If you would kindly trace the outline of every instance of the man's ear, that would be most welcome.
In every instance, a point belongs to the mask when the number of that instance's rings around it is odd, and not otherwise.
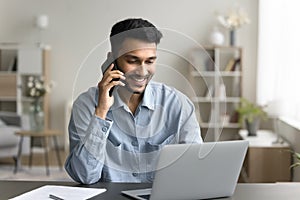
[[[101,68],[103,75],[104,73],[107,69],[112,63],[114,61],[112,52],[108,52],[107,54],[107,58],[103,64],[102,64]]]
[[[107,58],[108,60],[113,57],[113,56],[112,52],[108,52],[107,54]]]

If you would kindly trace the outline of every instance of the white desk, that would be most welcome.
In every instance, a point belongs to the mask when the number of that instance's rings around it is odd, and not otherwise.
[[[247,130],[240,130],[239,134],[242,139],[249,141],[249,147],[245,161],[243,169],[246,174],[243,178],[247,180],[244,180],[251,183],[264,183],[283,182],[291,180],[291,173],[290,169],[291,161],[291,155],[290,148],[289,144],[285,142],[279,143],[274,143],[277,139],[277,135],[268,130],[260,130],[257,132],[257,136],[247,136]]]
[[[263,148],[272,147],[270,148],[277,147],[289,147],[289,144],[284,141],[283,141],[279,143],[275,142],[277,141],[277,135],[273,132],[269,130],[258,130],[257,132],[257,136],[248,136],[248,134],[247,130],[240,130],[239,133],[242,139],[249,141],[249,147],[265,147]]]

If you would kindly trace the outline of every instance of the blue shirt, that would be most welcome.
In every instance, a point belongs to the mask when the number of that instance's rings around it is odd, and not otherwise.
[[[99,181],[112,182],[152,182],[154,177],[154,173],[160,149],[166,144],[185,143],[198,143],[202,142],[199,125],[197,121],[193,104],[185,95],[173,88],[167,86],[163,84],[150,81],[146,89],[142,100],[135,113],[133,114],[128,107],[121,99],[118,94],[117,89],[114,90],[114,103],[107,114],[106,120],[101,119],[95,115],[95,108],[98,103],[98,87],[92,87],[86,92],[81,94],[73,104],[72,113],[69,125],[70,153],[66,161],[65,168],[68,173],[75,181],[86,184],[91,184]]]

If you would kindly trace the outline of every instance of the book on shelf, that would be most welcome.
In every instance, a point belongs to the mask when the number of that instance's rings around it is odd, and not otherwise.
[[[230,70],[233,71],[237,71],[241,69],[239,69],[240,67],[240,61],[241,61],[239,57],[237,60],[236,58],[232,69]]]
[[[235,61],[234,57],[233,59],[232,57],[228,62],[224,70],[225,71],[231,71],[232,67],[233,68]]]
[[[12,72],[13,71],[17,71],[17,57],[13,57],[15,58],[12,58],[9,64],[7,71]]]
[[[237,111],[235,111],[230,115],[230,119],[229,122],[232,123],[238,123],[238,121],[239,115]]]
[[[225,71],[237,71],[241,69],[239,69],[240,65],[240,60],[241,62],[240,58],[234,59],[235,58],[231,58],[228,62],[224,70]]]

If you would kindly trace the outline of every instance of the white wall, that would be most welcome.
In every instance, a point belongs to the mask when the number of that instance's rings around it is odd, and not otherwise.
[[[225,12],[238,3],[248,12],[252,24],[245,26],[238,31],[238,44],[244,47],[244,65],[243,92],[244,96],[253,101],[256,99],[256,91],[257,37],[258,0],[210,0],[168,1],[154,0],[150,1],[130,0],[119,1],[115,0],[6,0],[0,0],[0,42],[34,43],[41,39],[52,46],[51,61],[51,79],[57,83],[57,87],[51,92],[51,127],[64,130],[64,109],[66,102],[90,86],[95,86],[101,75],[99,67],[106,55],[107,43],[96,49],[79,71],[80,65],[92,49],[108,37],[111,26],[118,20],[130,17],[141,17],[148,19],[160,28],[165,28],[178,31],[176,37],[189,37],[202,44],[208,44],[208,35],[213,27],[217,22],[214,16],[215,11]],[[48,29],[40,34],[33,26],[34,17],[39,14],[45,14],[49,15],[50,24]],[[168,54],[160,58],[160,62],[175,66],[178,71],[185,73],[187,64],[173,55]],[[161,45],[174,48],[184,56],[187,56],[189,47],[186,42],[174,39],[174,46],[169,41]],[[177,83],[169,76],[164,78],[169,82]],[[167,57],[172,59],[167,61]]]

